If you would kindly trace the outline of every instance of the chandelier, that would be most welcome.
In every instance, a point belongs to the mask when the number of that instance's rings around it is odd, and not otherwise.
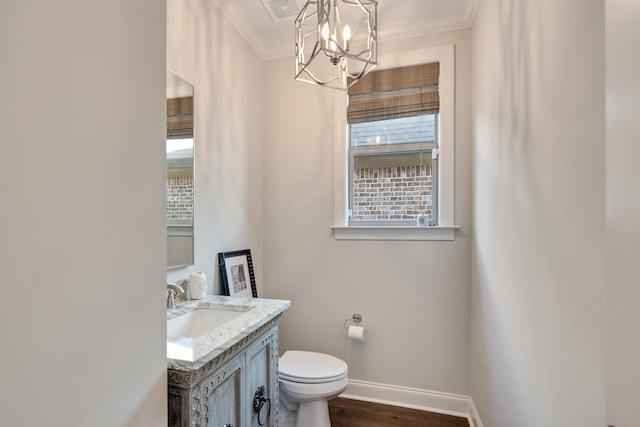
[[[295,20],[296,79],[344,91],[377,66],[377,0],[308,0]]]

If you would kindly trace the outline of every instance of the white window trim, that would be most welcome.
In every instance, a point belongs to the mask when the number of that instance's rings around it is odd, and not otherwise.
[[[454,223],[454,192],[455,119],[455,52],[454,45],[385,55],[378,58],[378,69],[399,67],[434,62],[440,62],[440,131],[438,192],[439,196],[439,225],[430,227],[392,226],[348,226],[348,152],[349,142],[347,138],[346,109],[347,91],[336,91],[334,103],[335,107],[335,183],[334,236],[336,240],[454,240],[457,227]]]

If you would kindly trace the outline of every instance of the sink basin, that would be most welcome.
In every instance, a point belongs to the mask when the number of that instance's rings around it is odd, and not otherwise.
[[[180,302],[177,309],[167,309],[167,351],[168,365],[170,369],[181,371],[197,369],[224,352],[231,346],[243,340],[247,335],[282,313],[290,305],[289,301],[242,297],[235,297],[212,295],[199,300]]]
[[[167,321],[167,335],[175,337],[198,338],[210,332],[220,326],[237,318],[246,313],[242,311],[235,311],[216,309],[206,309],[202,308],[191,311],[171,319]]]

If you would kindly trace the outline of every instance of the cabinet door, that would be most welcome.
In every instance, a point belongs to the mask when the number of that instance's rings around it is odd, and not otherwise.
[[[252,427],[269,426],[269,427],[276,426],[278,394],[277,373],[277,330],[272,330],[264,335],[252,346],[246,351],[245,400],[247,425]],[[258,413],[254,412],[253,406],[254,396],[256,392],[262,385],[265,389],[265,396],[270,400],[264,403]]]
[[[203,425],[207,427],[243,427],[242,416],[243,407],[241,398],[242,386],[242,373],[244,366],[244,360],[238,358],[205,382],[202,389],[203,395],[204,416]]]

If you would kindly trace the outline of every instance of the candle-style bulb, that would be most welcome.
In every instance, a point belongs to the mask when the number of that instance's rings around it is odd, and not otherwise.
[[[350,40],[351,34],[351,28],[348,26],[350,25],[345,25],[344,29],[343,30],[343,37],[345,41],[345,43]]]
[[[351,36],[351,28],[348,26],[350,25],[345,25],[344,29],[343,30],[344,50],[347,51],[349,51],[349,43]]]
[[[326,21],[323,25],[321,35],[323,40],[325,40],[325,41],[329,39],[329,23],[327,22]]]

